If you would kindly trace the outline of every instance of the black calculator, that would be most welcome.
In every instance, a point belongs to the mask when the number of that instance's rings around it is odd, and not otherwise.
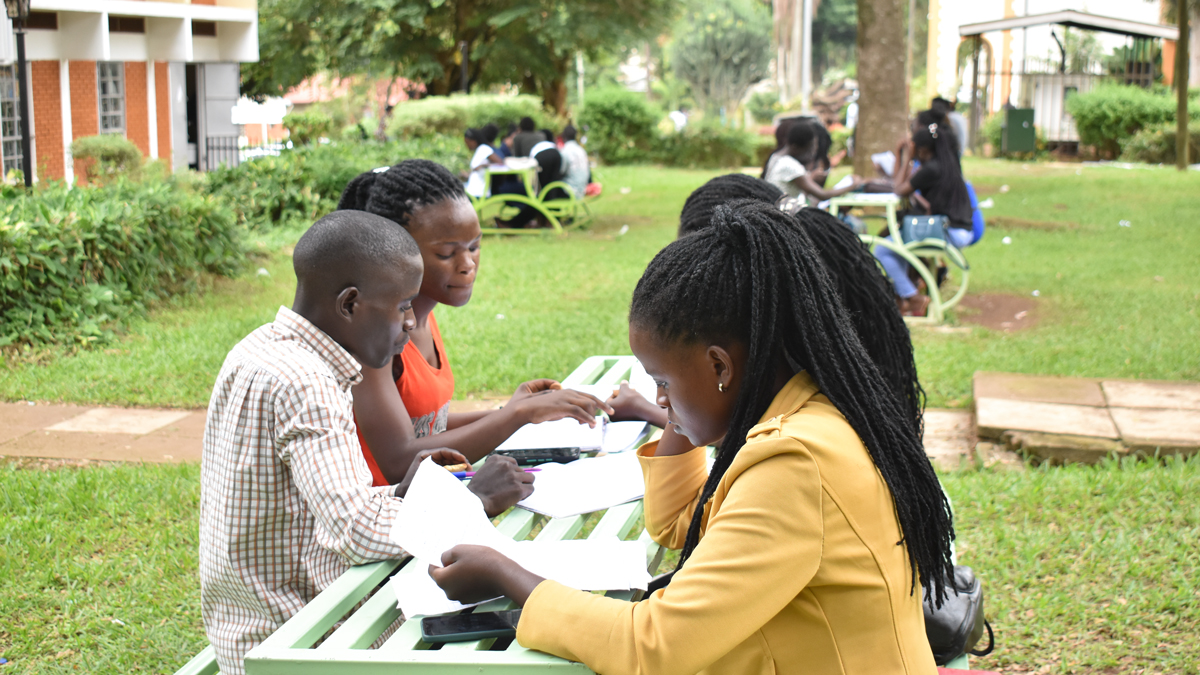
[[[581,452],[579,448],[539,448],[537,449],[525,449],[497,450],[495,454],[512,457],[520,466],[531,466],[548,463],[568,463],[581,458]]]

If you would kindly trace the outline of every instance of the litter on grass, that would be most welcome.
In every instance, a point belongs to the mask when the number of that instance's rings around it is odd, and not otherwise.
[[[1031,295],[1034,297],[1039,297],[1040,295],[1040,291],[1036,289],[1032,291]]]
[[[1124,227],[1131,227],[1131,222],[1128,220],[1120,220],[1118,224],[1119,226]]]
[[[989,209],[995,206],[993,199],[989,198],[977,204],[980,209]]]
[[[627,194],[631,193],[631,187],[622,187],[618,189],[621,194]]]
[[[258,276],[265,277],[269,277],[270,275],[269,271],[265,268],[257,268],[256,275]]]
[[[1005,193],[1009,192],[1010,188],[1010,186],[1006,184],[1003,184],[999,189],[1000,193]]]
[[[1002,244],[1007,245],[1011,245],[1012,241],[1011,237],[1007,236],[1006,236],[1002,238]]]
[[[629,230],[629,225],[624,223],[616,235],[618,237],[625,235]]]
[[[496,314],[495,317],[496,320],[505,320],[505,318],[506,318],[504,314]]]

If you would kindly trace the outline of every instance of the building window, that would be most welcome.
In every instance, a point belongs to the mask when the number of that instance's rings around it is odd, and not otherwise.
[[[145,19],[141,17],[134,17],[116,16],[110,15],[108,19],[110,33],[130,33],[145,34]]]
[[[0,67],[0,156],[5,177],[13,170],[21,170],[23,156],[20,129],[20,108],[14,66]]]
[[[58,16],[57,12],[40,11],[31,11],[25,22],[25,27],[29,29],[58,30]]]
[[[123,63],[119,62],[97,62],[98,74],[99,103],[100,119],[100,133],[105,134],[109,133],[124,134],[125,128],[125,102],[123,76],[124,72]]]
[[[206,37],[216,37],[217,33],[217,27],[216,22],[210,21],[203,21],[193,20],[191,32],[193,36]]]

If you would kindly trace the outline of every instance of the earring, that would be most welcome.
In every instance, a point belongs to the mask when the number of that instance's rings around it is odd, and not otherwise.
[[[723,383],[718,383],[718,391],[723,393],[725,390]]]

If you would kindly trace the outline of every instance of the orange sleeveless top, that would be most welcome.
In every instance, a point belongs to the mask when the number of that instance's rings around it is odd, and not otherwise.
[[[443,432],[447,429],[449,406],[454,390],[454,379],[435,317],[431,311],[429,320],[434,346],[441,368],[431,367],[416,345],[410,340],[399,356],[403,365],[403,373],[396,383],[397,389],[413,424],[415,435],[419,438]],[[374,479],[373,486],[385,486],[390,484],[384,476],[360,432],[358,437],[365,458]]]

